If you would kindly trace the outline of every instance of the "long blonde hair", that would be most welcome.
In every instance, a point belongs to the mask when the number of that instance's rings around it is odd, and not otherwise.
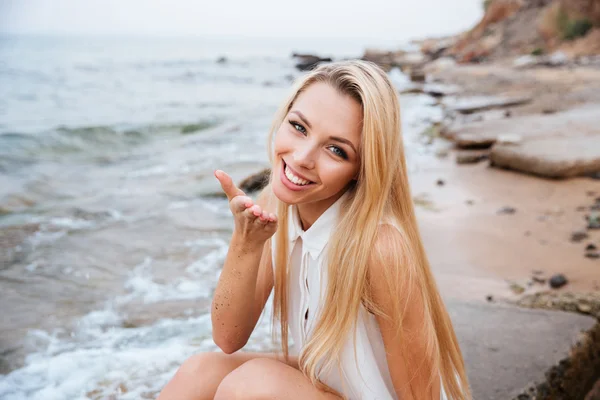
[[[426,337],[428,365],[431,369],[430,383],[440,376],[449,399],[470,399],[469,388],[462,355],[451,322],[432,275],[419,232],[410,191],[401,132],[399,99],[393,86],[383,70],[369,62],[354,60],[333,63],[320,66],[296,82],[290,96],[283,104],[275,116],[268,140],[269,155],[273,164],[272,144],[274,136],[297,97],[312,84],[318,82],[328,83],[340,93],[351,97],[361,104],[363,112],[363,127],[361,139],[361,164],[357,181],[348,188],[348,195],[342,205],[339,225],[330,238],[327,255],[328,281],[325,304],[313,330],[299,357],[299,367],[312,383],[321,389],[337,393],[319,380],[320,373],[339,363],[341,351],[348,334],[354,330],[361,304],[375,314],[390,318],[401,336],[404,311],[411,295],[420,295],[425,310],[423,332]],[[405,304],[395,304],[393,315],[387,316],[377,307],[371,294],[368,279],[368,261],[375,244],[381,218],[390,218],[397,222],[402,240],[393,244],[395,261],[389,266],[390,287],[395,298],[406,298]],[[288,359],[288,226],[288,205],[276,199],[279,227],[276,233],[273,321],[273,331],[279,333],[283,354]],[[414,285],[422,289],[409,295],[404,291]]]

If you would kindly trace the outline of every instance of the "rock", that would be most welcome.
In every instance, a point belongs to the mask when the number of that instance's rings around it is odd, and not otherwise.
[[[489,158],[489,152],[481,152],[463,151],[456,154],[456,163],[460,165],[465,164],[474,164]]]
[[[516,209],[515,208],[506,206],[498,210],[497,213],[499,215],[511,215],[516,213]]]
[[[513,293],[518,295],[523,293],[525,290],[526,289],[522,286],[514,282],[511,282],[509,286],[510,289]]]
[[[425,72],[420,68],[411,68],[409,75],[410,76],[410,80],[414,82],[425,82],[426,78]]]
[[[457,146],[462,149],[487,149],[492,147],[496,142],[496,138],[494,137],[478,135],[479,134],[460,133],[454,136],[454,140]]]
[[[580,302],[578,303],[577,304],[577,308],[579,311],[583,313],[588,314],[590,313],[592,309],[591,305]]]
[[[429,83],[422,86],[422,92],[433,97],[438,98],[450,95],[454,95],[460,92],[461,88],[455,85],[450,85],[435,83]]]
[[[246,178],[238,185],[241,190],[248,194],[257,191],[262,190],[269,182],[271,171],[269,167],[263,170]]]
[[[557,289],[567,284],[568,282],[567,278],[562,274],[555,274],[550,278],[549,283],[550,287]]]
[[[586,252],[585,255],[586,258],[595,259],[596,259],[600,258],[600,252],[594,251],[590,252]]]
[[[513,66],[516,68],[527,68],[539,65],[540,60],[540,56],[528,55],[524,55],[519,57],[518,57],[514,60],[513,61]]]
[[[228,62],[226,61],[228,61],[226,57],[222,56],[220,57],[215,61],[219,64],[224,64]]]
[[[591,230],[600,229],[600,212],[593,212],[589,214],[591,215],[586,216],[587,222],[588,222],[587,229]]]
[[[466,201],[465,203],[470,206],[473,205],[474,205],[474,201],[472,200],[466,200]]]
[[[544,284],[546,283],[546,279],[542,278],[538,276],[533,276],[532,279],[533,282],[537,283]]]
[[[600,400],[600,379],[598,379],[592,388],[587,394],[584,400]]]
[[[522,105],[530,103],[533,99],[530,97],[505,97],[483,96],[477,96],[479,97],[466,98],[462,98],[458,100],[453,104],[449,106],[451,110],[463,114],[470,114],[493,109],[510,107]]]
[[[441,179],[438,179],[436,182],[437,186],[443,186],[445,183],[445,181]]]
[[[591,243],[587,245],[585,249],[587,251],[593,251],[597,250],[597,246],[595,246],[595,245]]]
[[[454,67],[458,64],[453,58],[447,57],[443,57],[438,59],[427,64],[424,68],[427,73],[434,74]]]
[[[492,147],[490,157],[492,165],[550,178],[566,178],[584,175],[591,172],[600,170],[600,135],[595,136],[585,136],[557,138],[546,138],[532,139],[524,142],[517,146],[502,144],[497,144]]]
[[[385,70],[389,71],[396,66],[402,69],[404,65],[406,52],[401,50],[393,52],[394,51],[387,51],[376,49],[366,49],[361,59],[363,60],[372,62],[378,65]]]
[[[574,242],[580,242],[588,238],[589,236],[587,232],[585,231],[579,230],[581,231],[576,231],[571,234],[571,241]]]
[[[487,294],[486,299],[488,302],[492,302],[493,301],[493,297],[492,295],[488,295]]]
[[[595,180],[600,180],[600,171],[595,171],[597,172],[593,172],[586,175],[588,177]]]
[[[520,135],[514,134],[502,134],[497,136],[496,143],[510,145],[517,145],[521,143],[523,139]]]
[[[314,55],[306,54],[301,54],[295,53],[291,56],[296,59],[296,63],[295,67],[301,71],[306,71],[311,70],[321,63],[326,62],[330,62],[333,60],[328,57],[325,58]]]
[[[560,51],[556,51],[547,57],[545,61],[546,65],[551,66],[561,66],[567,64],[570,60],[568,56],[564,52]]]

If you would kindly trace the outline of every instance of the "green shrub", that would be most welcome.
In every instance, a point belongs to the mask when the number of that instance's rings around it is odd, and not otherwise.
[[[580,37],[585,36],[588,32],[593,26],[592,22],[588,18],[576,19],[570,18],[564,10],[561,10],[557,16],[557,25],[561,36],[563,40],[573,40]]]
[[[544,54],[545,52],[543,48],[539,47],[537,47],[531,51],[531,55],[536,56],[540,56]]]
[[[565,31],[563,31],[563,38],[566,40],[572,40],[581,37],[585,36],[588,32],[594,25],[587,19],[579,19],[577,20],[572,20],[568,23]]]

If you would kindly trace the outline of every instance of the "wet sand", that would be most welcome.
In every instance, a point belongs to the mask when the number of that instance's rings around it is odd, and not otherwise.
[[[600,244],[600,232],[589,231],[590,238],[579,243],[570,242],[571,232],[585,228],[584,211],[577,211],[578,207],[591,205],[600,194],[600,181],[584,178],[579,178],[562,181],[547,180],[518,173],[489,167],[486,162],[475,165],[458,166],[451,157],[443,160],[432,158],[426,169],[418,173],[418,179],[413,179],[413,195],[427,193],[436,211],[417,207],[421,231],[433,270],[443,295],[450,298],[485,299],[487,295],[506,298],[514,297],[509,284],[514,282],[524,287],[527,293],[550,288],[538,283],[528,287],[533,271],[542,271],[541,277],[549,278],[554,273],[564,273],[570,283],[559,290],[583,292],[600,289],[600,261],[584,258],[584,248],[589,243]],[[502,207],[513,207],[517,211],[511,215],[497,214]],[[436,184],[438,179],[445,180],[443,187]]]
[[[600,248],[600,230],[587,230],[589,238],[577,243],[570,242],[572,232],[586,229],[585,213],[600,195],[600,180],[582,177],[560,180],[545,179],[517,172],[490,167],[488,161],[466,165],[456,165],[456,151],[450,150],[447,157],[425,156],[419,162],[420,170],[411,177],[414,198],[426,196],[431,203],[429,207],[417,207],[421,231],[433,269],[443,295],[449,298],[485,299],[489,295],[498,298],[514,299],[518,293],[511,289],[511,282],[526,290],[523,295],[549,289],[549,285],[531,282],[533,271],[537,271],[538,277],[547,278],[556,273],[565,273],[569,283],[558,291],[588,292],[600,290],[600,259],[585,258],[585,247],[591,242]],[[509,60],[492,64],[459,66],[440,71],[431,71],[429,79],[442,84],[457,85],[461,88],[460,96],[530,96],[533,100],[525,105],[507,108],[513,116],[530,115],[534,124],[546,114],[597,103],[600,116],[600,69],[587,67],[515,69]],[[475,118],[498,118],[492,111],[472,115]],[[497,214],[502,207],[516,208],[515,214]],[[446,181],[442,187],[436,184],[438,178]],[[597,124],[593,123],[589,130],[597,130]],[[506,118],[509,127],[513,118]],[[503,109],[495,113],[505,114]]]

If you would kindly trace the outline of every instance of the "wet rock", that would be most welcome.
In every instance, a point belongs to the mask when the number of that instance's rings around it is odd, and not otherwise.
[[[550,278],[549,283],[550,287],[557,289],[561,287],[562,287],[568,283],[568,281],[564,274],[555,274]]]
[[[492,147],[490,157],[492,165],[550,178],[565,178],[584,175],[593,171],[600,170],[600,135],[592,136],[541,138],[526,141],[517,146],[513,146],[502,144],[497,144]]]
[[[321,63],[327,62],[331,62],[333,60],[328,57],[320,57],[315,55],[307,54],[303,54],[293,53],[292,57],[296,59],[296,63],[295,67],[301,71],[306,71],[311,70]]]
[[[588,238],[589,236],[587,232],[585,231],[579,230],[581,231],[576,231],[571,234],[571,241],[574,242],[580,242]]]
[[[474,164],[489,158],[489,152],[479,152],[463,151],[456,154],[456,163],[461,165],[464,164]]]
[[[497,214],[502,215],[511,215],[516,213],[516,208],[515,208],[507,206],[502,208],[497,211]]]
[[[239,188],[246,193],[250,193],[262,190],[269,182],[271,171],[269,167],[263,170],[246,178],[239,183]]]
[[[587,229],[592,230],[600,229],[600,212],[593,212],[586,216],[587,222]]]

